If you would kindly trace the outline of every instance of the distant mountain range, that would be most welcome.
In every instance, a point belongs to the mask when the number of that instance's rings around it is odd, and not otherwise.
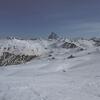
[[[99,38],[83,39],[84,38],[78,39],[73,39],[63,38],[59,38],[59,36],[55,33],[52,32],[48,37],[48,39],[39,39],[23,40],[10,37],[6,39],[1,39],[0,42],[0,65],[3,66],[8,65],[19,64],[24,63],[33,59],[33,58],[43,56],[47,54],[52,51],[53,48],[58,48],[58,49],[60,48],[65,49],[69,50],[67,49],[72,49],[76,51],[81,51],[92,48],[96,48],[96,47],[100,46],[100,40]]]

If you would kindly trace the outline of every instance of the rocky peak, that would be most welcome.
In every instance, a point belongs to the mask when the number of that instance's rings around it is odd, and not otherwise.
[[[52,32],[51,33],[48,37],[48,39],[58,39],[59,37],[56,33]]]

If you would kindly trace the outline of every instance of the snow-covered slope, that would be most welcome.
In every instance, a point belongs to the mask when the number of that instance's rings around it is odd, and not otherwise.
[[[17,39],[13,38],[15,39],[10,39],[2,40],[1,38],[0,43],[0,54],[4,53],[2,52],[7,52],[12,53],[18,55],[18,54],[23,55],[34,55],[38,56],[42,55],[48,51],[45,49],[49,48],[48,49],[56,47],[61,47],[61,45],[67,42],[67,43],[76,45],[76,47],[89,48],[93,47],[91,48],[93,48],[95,43],[93,42],[95,41],[89,40],[84,40],[86,39],[82,40],[80,39],[76,41],[73,41],[69,39],[61,40],[45,40],[43,39],[39,40],[41,39],[35,40],[21,40]]]
[[[42,56],[46,54],[48,51],[46,48],[47,44],[45,40],[33,40],[35,41],[31,40],[23,40],[15,39],[16,38],[12,39],[0,40],[0,66],[14,65],[24,63],[29,61],[36,57]]]
[[[45,52],[43,51],[45,51],[43,46],[39,43],[39,41],[25,40],[12,39],[10,40],[0,40],[0,53],[5,52],[11,52],[9,53],[24,55],[22,54],[27,55],[41,55],[41,54]]]
[[[86,39],[82,40],[80,38],[77,42],[77,44],[81,47],[87,48],[91,48],[94,47],[95,42],[91,40],[84,40]]]
[[[88,47],[87,46],[85,50],[78,52],[77,53],[75,49],[67,49],[63,48],[60,46],[55,46],[53,45],[58,45],[58,43],[64,43],[60,41],[55,41],[41,40],[37,40],[36,44],[37,43],[42,44],[42,47],[45,47],[47,51],[48,49],[50,50],[45,56],[41,56],[27,63],[19,65],[14,65],[0,68],[0,100],[100,100],[100,47],[90,46],[90,44],[89,43],[90,48]],[[85,43],[80,42],[81,46]],[[68,58],[70,57],[68,56],[73,55],[73,57]],[[29,42],[32,43],[34,42]]]

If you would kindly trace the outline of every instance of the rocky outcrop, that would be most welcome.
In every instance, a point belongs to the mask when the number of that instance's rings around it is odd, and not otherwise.
[[[75,56],[71,55],[68,57],[67,56],[68,59],[75,58]]]
[[[77,46],[73,43],[64,42],[66,43],[62,44],[62,48],[67,48],[68,49],[73,48],[77,48]]]
[[[94,38],[90,39],[93,40],[95,42],[95,46],[100,46],[100,38]]]
[[[28,55],[17,55],[7,52],[3,52],[2,56],[0,58],[0,66],[14,65],[15,65],[27,62],[31,60],[37,56],[30,55],[32,56]]]
[[[48,37],[48,39],[58,39],[59,37],[56,33],[52,32],[51,33]]]

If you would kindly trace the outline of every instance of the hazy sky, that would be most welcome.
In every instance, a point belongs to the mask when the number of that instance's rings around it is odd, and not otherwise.
[[[39,36],[45,36],[49,33],[53,31],[54,32],[60,33],[61,35],[72,36],[100,36],[100,0],[0,0],[0,37],[11,35],[12,36],[22,36],[26,37]]]

